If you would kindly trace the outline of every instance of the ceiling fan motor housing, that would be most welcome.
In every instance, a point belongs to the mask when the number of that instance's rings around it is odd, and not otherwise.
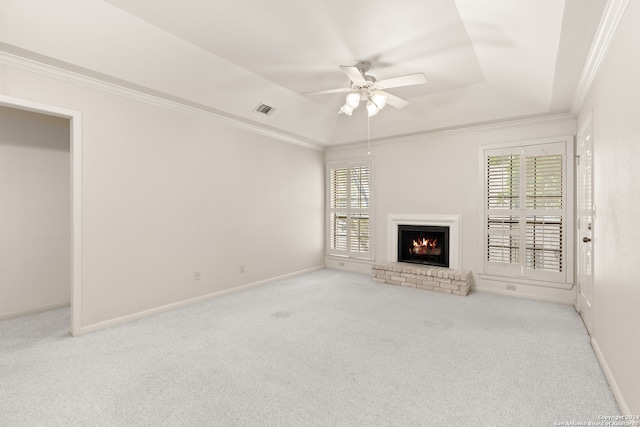
[[[359,72],[363,75],[368,71],[369,71],[371,67],[371,63],[367,61],[363,61],[358,63],[357,63],[355,67],[357,68]]]

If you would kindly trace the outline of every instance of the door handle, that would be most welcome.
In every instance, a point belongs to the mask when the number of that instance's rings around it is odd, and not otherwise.
[[[587,237],[583,237],[582,240],[585,243],[591,242],[591,238]]]

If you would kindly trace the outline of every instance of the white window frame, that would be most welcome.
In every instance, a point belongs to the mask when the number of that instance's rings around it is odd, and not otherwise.
[[[481,237],[483,276],[492,276],[497,279],[502,277],[529,284],[565,288],[574,283],[574,246],[573,242],[574,228],[574,136],[558,137],[489,145],[480,147],[481,199]],[[562,194],[563,202],[562,209],[551,209],[544,211],[545,214],[562,216],[562,271],[550,271],[528,268],[526,256],[526,234],[527,216],[539,215],[540,211],[526,207],[526,155],[562,154],[563,172]],[[519,180],[520,184],[519,205],[516,209],[488,209],[488,172],[488,155],[519,155],[520,163]],[[519,258],[517,262],[490,262],[488,254],[488,220],[490,214],[516,215],[520,226],[516,233],[519,240]]]
[[[373,237],[374,217],[374,200],[373,193],[374,179],[373,174],[374,170],[372,157],[339,161],[326,162],[326,255],[353,259],[366,260],[374,260],[374,241]],[[351,171],[353,168],[365,166],[369,168],[369,192],[368,207],[364,208],[352,208],[350,205],[345,208],[337,208],[332,205],[331,194],[332,170],[346,168],[348,171],[349,183],[346,187],[350,190]],[[346,250],[332,249],[332,221],[333,217],[336,212],[340,213],[344,212],[350,219],[352,215],[363,214],[368,214],[369,218],[369,233],[368,252],[355,251],[351,250],[351,237],[350,228],[347,234]],[[350,192],[348,198],[350,201]]]

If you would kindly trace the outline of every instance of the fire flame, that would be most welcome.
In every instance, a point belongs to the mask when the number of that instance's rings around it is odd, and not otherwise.
[[[431,249],[435,249],[437,245],[437,238],[428,239],[426,238],[422,238],[422,240],[418,239],[418,241],[414,240],[413,241],[413,246],[414,248],[419,247],[425,247]]]
[[[413,247],[409,248],[409,252],[412,254],[425,256],[426,255],[440,255],[440,250],[437,246],[437,238],[422,238],[417,240],[413,240]]]

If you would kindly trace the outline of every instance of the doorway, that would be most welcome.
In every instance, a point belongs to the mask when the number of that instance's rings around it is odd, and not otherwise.
[[[68,268],[63,268],[66,272],[68,282],[70,274],[70,303],[71,308],[70,331],[72,335],[80,334],[81,324],[80,312],[81,302],[81,199],[81,116],[79,112],[11,97],[0,95],[0,107],[19,112],[28,112],[41,114],[51,119],[50,122],[55,124],[65,123],[68,137],[67,146],[69,151],[64,153],[67,158],[67,172],[68,184],[67,199],[70,205],[68,209],[63,209],[71,223],[67,229],[66,241],[70,247],[65,260],[69,263]],[[39,249],[40,244],[44,245],[48,242],[32,240],[30,249],[34,251]],[[37,264],[26,270],[23,275],[35,274],[36,269],[41,265]],[[32,212],[44,209],[40,206],[32,208]],[[49,232],[55,234],[54,227],[50,226]],[[31,158],[38,158],[37,154],[30,153]],[[39,188],[40,194],[48,194]],[[38,188],[41,182],[31,188]],[[25,252],[29,252],[29,247],[25,247]],[[27,180],[29,175],[23,175]],[[27,147],[26,152],[32,147]],[[14,117],[20,117],[19,113]],[[56,197],[55,193],[50,197]],[[27,208],[24,212],[30,212]]]
[[[577,143],[578,154],[577,161],[578,176],[577,185],[577,204],[578,210],[577,233],[577,246],[578,250],[577,263],[577,273],[578,293],[576,307],[581,316],[589,334],[592,335],[593,311],[593,241],[594,216],[593,181],[593,143],[592,118],[590,115],[578,134]]]

